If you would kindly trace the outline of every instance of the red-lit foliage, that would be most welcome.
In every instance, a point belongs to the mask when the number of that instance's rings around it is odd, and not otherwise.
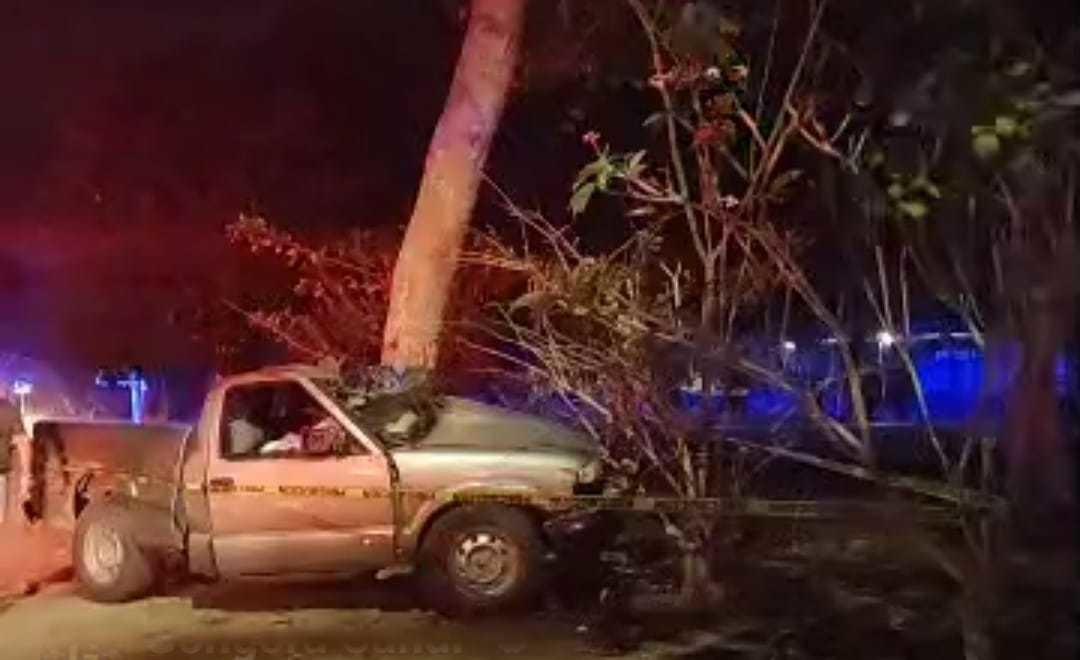
[[[226,303],[244,318],[250,327],[284,347],[292,358],[308,362],[331,360],[339,364],[378,364],[391,279],[397,248],[397,236],[391,231],[364,230],[351,233],[347,238],[318,245],[310,243],[289,232],[274,226],[262,217],[244,215],[227,227],[228,240],[254,255],[271,259],[290,273],[290,286],[275,304],[267,303],[260,307],[244,308],[232,302]],[[519,278],[515,275],[480,267],[468,267],[455,282],[447,323],[444,355],[440,358],[440,367],[476,367],[483,359],[457,339],[470,333],[469,320],[477,318],[484,304],[512,289]]]
[[[393,265],[393,253],[374,231],[360,232],[351,244],[344,242],[316,247],[308,245],[288,232],[270,225],[263,217],[242,216],[227,228],[229,241],[247,248],[252,254],[272,257],[295,275],[292,289],[285,303],[273,309],[244,310],[236,307],[252,327],[265,333],[282,344],[298,359],[316,361],[327,358],[369,361],[377,359],[390,275]]]

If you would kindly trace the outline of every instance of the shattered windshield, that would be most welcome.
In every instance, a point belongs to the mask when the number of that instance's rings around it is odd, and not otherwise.
[[[398,371],[383,366],[348,371],[334,378],[317,380],[316,384],[327,394],[367,433],[377,438],[388,447],[397,447],[415,444],[423,440],[435,425],[441,401],[428,372],[421,370]]]

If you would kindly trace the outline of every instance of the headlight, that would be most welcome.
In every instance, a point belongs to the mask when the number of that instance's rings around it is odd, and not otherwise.
[[[577,471],[576,479],[578,483],[585,484],[597,481],[600,477],[602,469],[602,461],[597,457],[591,459]]]

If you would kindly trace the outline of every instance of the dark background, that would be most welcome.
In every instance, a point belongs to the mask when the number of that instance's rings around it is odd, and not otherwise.
[[[400,226],[408,219],[428,140],[441,111],[465,24],[460,2],[417,0],[333,2],[54,2],[5,0],[0,6],[0,152],[0,352],[14,352],[74,369],[138,363],[152,370],[213,367],[212,341],[193,339],[192,311],[227,299],[242,300],[251,290],[277,286],[273,267],[252,261],[225,241],[223,226],[243,211],[256,211],[316,242],[356,229]],[[597,94],[588,58],[567,39],[554,2],[530,9],[525,65],[488,168],[518,200],[563,214],[573,168],[587,157],[579,139],[603,102],[616,114],[635,113],[634,98]],[[499,209],[485,198],[477,222],[498,221]]]

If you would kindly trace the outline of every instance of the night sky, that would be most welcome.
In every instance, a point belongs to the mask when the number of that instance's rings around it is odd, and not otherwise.
[[[166,364],[204,359],[207,347],[188,342],[187,329],[171,323],[175,309],[203,296],[230,295],[245,287],[242,256],[224,244],[222,226],[244,208],[259,208],[279,223],[314,233],[404,221],[419,174],[427,139],[437,119],[462,31],[456,15],[434,2],[123,2],[71,3],[6,1],[0,10],[0,76],[5,92],[0,111],[0,287],[0,351],[18,351],[51,361]]]
[[[459,0],[327,1],[50,2],[5,0],[0,8],[0,77],[5,91],[0,120],[0,352],[17,352],[55,364],[80,368],[137,363],[155,369],[211,365],[212,345],[192,340],[190,327],[182,321],[197,307],[238,299],[265,284],[266,271],[224,240],[224,225],[245,210],[258,210],[275,223],[317,241],[342,237],[352,229],[402,226],[408,219],[428,142],[445,100],[465,25]],[[488,164],[488,172],[522,204],[564,215],[570,180],[588,155],[579,138],[604,112],[631,116],[634,131],[648,111],[598,81],[592,53],[565,31],[574,27],[558,14],[557,3],[532,4],[528,18],[524,62]],[[477,207],[477,224],[505,217],[489,194]],[[624,52],[627,27],[606,18],[598,23],[621,35],[604,43]],[[623,8],[608,1],[587,7]]]

